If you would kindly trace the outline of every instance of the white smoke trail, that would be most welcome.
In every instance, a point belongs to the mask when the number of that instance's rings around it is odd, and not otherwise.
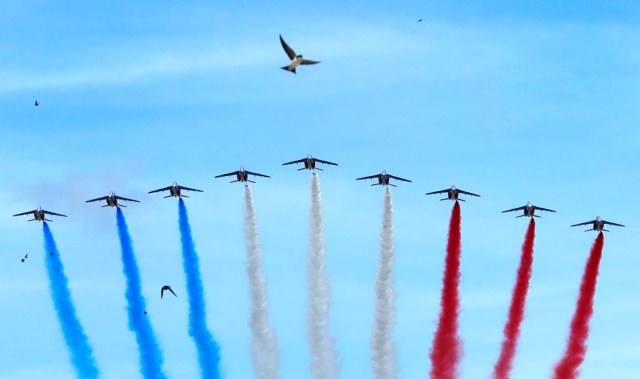
[[[244,221],[244,233],[247,250],[247,273],[249,282],[250,298],[250,319],[249,323],[252,333],[251,351],[256,377],[260,379],[275,379],[279,377],[279,354],[276,334],[268,319],[268,307],[266,281],[262,269],[263,257],[251,189],[246,185],[245,190]]]
[[[375,321],[372,339],[373,368],[375,377],[379,379],[397,379],[397,371],[395,349],[392,334],[395,315],[395,298],[393,273],[394,253],[393,230],[393,210],[390,189],[386,189],[384,203],[383,223],[381,234],[380,258],[376,280],[376,300]]]
[[[313,379],[335,379],[339,377],[339,370],[334,340],[328,329],[331,300],[328,275],[325,266],[326,252],[322,211],[322,201],[318,176],[313,173],[311,187],[311,208],[309,236],[309,248],[307,264],[308,294],[308,313],[307,317],[308,325],[307,337],[311,351],[311,364]]]

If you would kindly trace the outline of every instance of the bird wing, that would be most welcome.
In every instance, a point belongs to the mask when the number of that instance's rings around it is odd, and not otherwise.
[[[320,61],[315,61],[307,59],[303,59],[300,63],[302,65],[311,65],[321,63]]]
[[[281,35],[279,36],[281,44],[286,53],[288,57],[292,60],[296,57],[296,53],[294,51],[284,40]]]

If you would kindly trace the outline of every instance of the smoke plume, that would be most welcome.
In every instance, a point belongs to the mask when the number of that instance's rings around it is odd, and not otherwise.
[[[202,378],[207,378],[216,379],[220,378],[220,364],[219,347],[207,327],[206,320],[206,314],[202,280],[200,274],[199,261],[192,236],[186,207],[181,197],[179,200],[179,227],[181,235],[181,240],[184,271],[187,283],[187,289],[189,304],[189,334],[194,340],[197,349]]]
[[[328,275],[326,269],[326,251],[322,210],[322,201],[318,174],[313,174],[311,186],[311,212],[309,234],[309,253],[307,261],[308,296],[309,300],[307,320],[308,320],[308,328],[307,337],[310,345],[312,374],[315,379],[337,379],[339,372],[334,340],[328,330],[331,299]]]
[[[393,211],[391,193],[388,187],[385,192],[383,222],[380,240],[380,255],[376,281],[376,303],[374,327],[371,344],[372,348],[373,371],[376,378],[381,379],[392,379],[397,377],[397,369],[395,348],[392,336],[395,314],[395,299],[393,271],[394,257],[393,222]]]
[[[44,245],[45,250],[44,259],[50,283],[50,290],[55,309],[63,334],[66,343],[71,355],[71,359],[78,378],[98,378],[98,370],[94,359],[92,348],[76,314],[76,310],[72,301],[67,279],[61,259],[52,233],[47,223],[43,221]]]
[[[279,352],[276,334],[268,319],[268,306],[266,280],[262,268],[263,256],[252,195],[250,187],[245,185],[244,226],[244,233],[247,252],[247,259],[246,268],[249,282],[250,298],[250,319],[249,323],[252,334],[251,352],[256,376],[260,379],[275,379],[279,377]]]
[[[441,297],[441,308],[438,325],[435,334],[430,356],[432,365],[430,375],[434,379],[452,379],[457,377],[458,371],[458,365],[461,357],[462,343],[458,335],[459,295],[458,289],[460,280],[461,232],[461,216],[459,203],[455,201],[450,221],[442,292]]]
[[[154,333],[148,318],[144,313],[146,309],[145,301],[141,292],[141,280],[133,249],[132,242],[124,216],[120,208],[117,208],[117,226],[121,249],[123,268],[123,272],[126,278],[126,291],[125,295],[127,302],[127,307],[129,323],[129,329],[135,333],[140,357],[141,367],[141,372],[144,378],[152,379],[159,378],[165,378],[162,368],[163,358]]]
[[[593,314],[593,304],[603,247],[604,241],[604,235],[600,231],[593,245],[585,269],[582,279],[579,296],[577,301],[576,308],[571,325],[570,333],[565,352],[560,361],[556,364],[553,377],[556,379],[573,379],[578,377],[580,366],[584,359],[587,348],[586,344],[589,334],[589,322]]]
[[[516,283],[513,290],[511,303],[508,315],[508,319],[503,331],[504,337],[499,358],[494,368],[493,379],[508,379],[516,351],[518,339],[520,332],[520,327],[524,317],[525,306],[532,269],[534,247],[535,231],[535,222],[532,217],[529,224],[522,247],[522,253],[519,267],[517,273]]]

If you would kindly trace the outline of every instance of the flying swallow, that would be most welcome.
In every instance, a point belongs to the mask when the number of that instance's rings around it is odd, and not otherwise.
[[[178,296],[174,292],[169,285],[164,285],[161,289],[161,300],[163,297],[164,291],[168,290],[169,291],[176,297]]]
[[[28,258],[28,252],[21,260],[21,262],[25,262]]]
[[[310,65],[320,63],[319,61],[308,60],[303,58],[303,55],[297,55],[293,49],[285,42],[280,34],[280,41],[283,48],[288,57],[291,59],[291,63],[289,65],[281,67],[281,69],[286,70],[295,74],[296,74],[296,67],[300,65]]]
[[[36,106],[39,106],[39,103],[37,99],[36,98],[34,105],[34,106],[38,107]]]

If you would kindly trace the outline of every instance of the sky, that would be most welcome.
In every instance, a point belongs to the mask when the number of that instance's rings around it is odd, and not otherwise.
[[[584,265],[595,235],[568,226],[600,217],[627,225],[607,233],[582,378],[639,378],[640,314],[637,236],[640,147],[640,52],[640,5],[636,2],[465,2],[282,1],[275,4],[247,1],[226,4],[202,1],[78,3],[6,1],[0,14],[0,196],[4,217],[0,217],[0,378],[67,378],[75,375],[49,295],[41,225],[11,215],[38,207],[70,216],[51,223],[77,311],[103,378],[139,377],[135,336],[128,330],[122,268],[114,209],[84,202],[112,191],[142,201],[124,209],[140,270],[149,316],[164,357],[168,377],[195,378],[199,375],[196,350],[188,334],[188,306],[180,250],[177,201],[146,193],[174,182],[204,190],[186,200],[204,285],[208,324],[220,347],[224,378],[252,378],[248,320],[249,304],[242,225],[243,186],[213,177],[242,167],[272,176],[252,185],[263,248],[271,319],[279,340],[282,378],[310,378],[309,349],[306,340],[306,262],[310,200],[310,174],[281,164],[310,154],[340,164],[320,173],[332,301],[330,331],[335,336],[343,378],[372,378],[370,342],[374,312],[374,280],[378,257],[384,191],[353,179],[383,171],[413,180],[393,188],[397,307],[394,337],[401,378],[428,377],[429,351],[436,326],[448,222],[452,204],[423,194],[454,185],[483,196],[462,203],[462,258],[460,335],[464,339],[461,378],[489,377],[496,359],[527,222],[499,212],[531,202],[557,211],[538,220],[530,294],[513,371],[513,378],[547,378],[563,351]],[[278,41],[280,33],[297,53],[323,63],[299,68],[296,76],[278,68],[289,63]],[[160,301],[159,288],[169,283],[179,296]]]

